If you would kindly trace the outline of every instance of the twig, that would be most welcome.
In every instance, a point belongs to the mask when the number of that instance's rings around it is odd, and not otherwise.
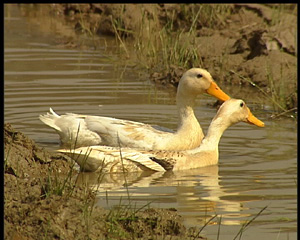
[[[271,115],[271,118],[276,118],[283,115],[293,111],[297,111],[297,107],[290,109],[282,112],[278,114],[273,115],[275,114]]]

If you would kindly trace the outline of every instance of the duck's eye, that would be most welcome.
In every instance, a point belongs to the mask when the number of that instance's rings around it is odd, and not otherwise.
[[[197,78],[202,78],[204,76],[201,74],[197,74]]]
[[[244,103],[242,101],[240,104],[240,107],[243,107],[244,105]]]

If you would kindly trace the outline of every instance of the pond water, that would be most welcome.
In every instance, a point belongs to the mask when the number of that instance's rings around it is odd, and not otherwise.
[[[220,142],[220,158],[218,166],[170,173],[116,175],[106,175],[100,182],[96,173],[80,173],[79,181],[88,183],[93,188],[98,190],[98,205],[105,207],[130,203],[137,207],[145,207],[176,208],[187,225],[200,227],[217,214],[201,233],[210,239],[216,239],[219,230],[221,240],[232,239],[237,235],[243,224],[255,217],[263,208],[267,207],[250,225],[243,234],[242,239],[296,239],[297,227],[297,121],[290,119],[273,120],[269,118],[270,113],[253,111],[254,114],[266,124],[265,129],[242,123],[236,124],[225,132]],[[177,116],[174,92],[154,85],[148,80],[147,75],[124,63],[120,64],[114,45],[114,39],[104,38],[98,39],[102,48],[82,50],[59,47],[55,44],[50,32],[41,32],[38,27],[28,23],[26,18],[22,17],[16,8],[11,11],[9,16],[5,16],[4,41],[4,119],[44,147],[55,151],[59,146],[58,134],[38,120],[38,116],[48,111],[51,106],[59,115],[68,112],[96,115],[109,116],[155,124],[175,129],[177,124]],[[205,132],[216,110],[208,105],[216,102],[212,97],[204,96],[197,100],[196,114]],[[233,96],[239,89],[220,85],[224,91]],[[249,97],[244,99],[252,109],[256,109],[255,103]],[[256,89],[240,89],[248,93]]]

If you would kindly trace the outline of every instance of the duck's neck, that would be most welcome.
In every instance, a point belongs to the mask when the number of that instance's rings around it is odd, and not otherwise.
[[[231,124],[226,121],[221,116],[219,117],[215,117],[212,121],[208,129],[207,133],[205,137],[202,141],[200,146],[197,148],[190,150],[189,151],[190,154],[195,154],[201,152],[209,151],[213,151],[218,153],[218,146],[221,138],[224,132],[230,125]]]
[[[200,125],[196,117],[195,118],[194,109],[196,96],[180,96],[180,94],[177,94],[177,98],[176,98],[178,110],[179,118],[179,122],[177,134],[178,133],[191,131],[196,128],[201,129]]]
[[[189,162],[193,162],[194,163],[193,168],[217,164],[219,159],[219,151],[218,147],[221,137],[224,132],[230,125],[226,119],[222,117],[217,115],[212,121],[208,129],[207,135],[205,137],[202,141],[199,147],[194,149],[188,150],[186,152],[189,157],[190,158],[187,158]],[[188,162],[185,164],[188,165]]]
[[[202,146],[202,149],[205,149],[218,150],[218,146],[221,138],[224,132],[229,126],[230,124],[224,119],[220,116],[221,117],[215,117],[212,121],[208,129],[207,133],[200,146]]]

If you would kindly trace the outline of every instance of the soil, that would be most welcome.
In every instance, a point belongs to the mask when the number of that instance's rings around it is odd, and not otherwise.
[[[78,173],[71,160],[60,154],[48,152],[37,145],[23,134],[13,129],[7,122],[4,126],[4,224],[4,239],[151,239],[170,239],[201,239],[197,234],[197,229],[188,229],[183,225],[181,217],[177,214],[175,209],[152,209],[142,210],[137,213],[126,211],[120,216],[115,216],[111,210],[106,210],[99,207],[94,207],[95,195],[84,186],[75,184]],[[297,17],[295,13],[293,4],[289,5],[291,10],[286,8],[274,22],[274,5],[250,4],[230,4],[230,13],[215,24],[210,24],[203,19],[197,23],[197,32],[198,38],[196,44],[202,57],[203,67],[209,70],[215,79],[230,84],[246,85],[250,84],[238,75],[250,78],[254,84],[271,94],[275,87],[279,87],[286,93],[285,100],[288,109],[297,108],[297,52],[296,45]],[[176,4],[43,4],[40,13],[54,15],[57,24],[58,41],[66,47],[82,47],[78,37],[78,32],[89,30],[96,34],[115,35],[110,19],[117,19],[127,31],[122,36],[128,39],[132,37],[131,32],[138,28],[143,16],[152,19],[157,19],[157,26],[158,30],[167,23],[168,16],[171,12],[175,14],[174,26],[179,30],[190,26],[191,19],[184,17],[180,5]],[[160,69],[150,72],[151,79],[162,84],[170,83],[176,86],[185,69],[179,66],[170,66],[169,70]],[[24,7],[23,12],[24,16],[33,17],[38,9],[37,5],[31,4]],[[66,30],[65,24],[73,26],[73,31]],[[85,26],[82,25],[82,16],[85,20]]]
[[[4,127],[4,144],[5,154],[4,177],[4,233],[5,239],[121,239],[153,239],[153,235],[158,239],[187,239],[191,237],[195,239],[204,239],[196,235],[198,229],[184,227],[182,217],[177,214],[176,209],[159,209],[149,208],[135,212],[125,208],[123,209],[109,210],[94,206],[95,194],[82,185],[75,184],[78,173],[74,168],[74,164],[62,154],[48,152],[40,147],[22,133],[13,129],[11,125],[6,123]],[[65,187],[62,185],[67,179]]]

